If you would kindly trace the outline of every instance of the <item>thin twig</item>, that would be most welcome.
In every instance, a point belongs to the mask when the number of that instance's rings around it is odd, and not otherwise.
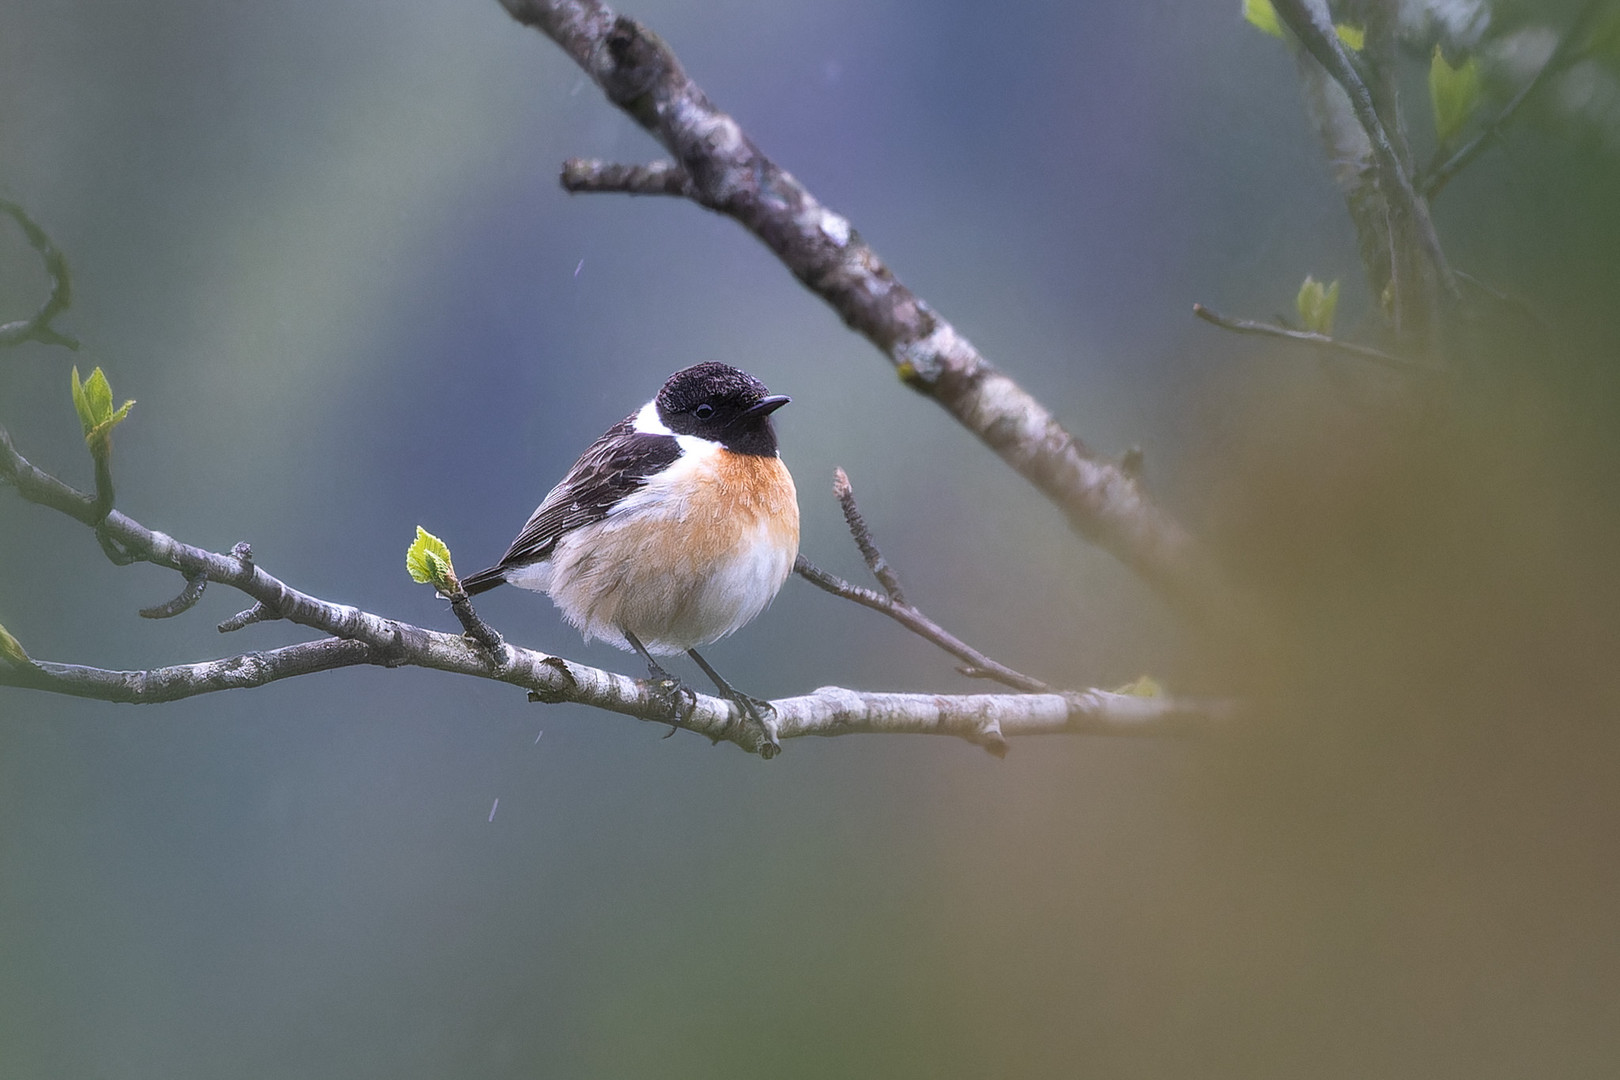
[[[1193,312],[1198,318],[1224,329],[1239,333],[1275,337],[1354,357],[1381,365],[1404,373],[1437,376],[1446,374],[1443,370],[1409,360],[1372,347],[1345,341],[1320,333],[1292,329],[1272,323],[1232,318],[1218,313],[1201,304],[1194,303]]]
[[[1460,172],[1475,160],[1488,146],[1495,137],[1515,116],[1528,99],[1552,76],[1567,68],[1580,54],[1579,42],[1589,24],[1607,0],[1589,0],[1543,64],[1518,92],[1466,143],[1448,158],[1441,159],[1438,153],[1435,161],[1419,180],[1418,186],[1424,196],[1431,200]]]
[[[185,587],[179,595],[165,603],[142,609],[138,613],[141,617],[149,619],[164,619],[174,617],[187,611],[197,603],[202,596],[207,583],[207,577],[203,574],[194,574],[186,577]]]
[[[837,467],[835,473],[833,489],[853,538],[869,569],[891,599],[900,604],[906,603],[897,575],[878,548],[872,535],[858,508],[850,481],[843,468]]]
[[[895,573],[878,548],[858,508],[850,482],[842,467],[835,470],[834,490],[851,533],[869,568],[884,587],[884,593],[857,586],[817,567],[801,554],[795,559],[794,572],[823,590],[884,614],[961,660],[960,672],[971,677],[991,679],[1020,690],[1034,693],[1053,692],[1050,685],[998,662],[951,634],[904,599]]]
[[[899,602],[874,590],[863,588],[818,568],[801,554],[796,559],[794,571],[806,580],[827,592],[884,614],[963,661],[962,673],[970,676],[991,679],[1025,692],[1034,693],[1051,692],[1053,688],[1048,684],[1003,665],[961,641],[908,603]]]
[[[481,618],[472,606],[469,597],[461,587],[459,581],[453,581],[454,588],[449,597],[452,611],[461,623],[467,636],[487,649],[498,665],[504,662],[504,640],[498,632]]]
[[[220,633],[232,633],[253,624],[264,621],[274,621],[277,617],[275,613],[263,603],[259,602],[219,623],[217,628]]]
[[[1504,307],[1514,310],[1532,325],[1540,329],[1546,329],[1548,324],[1530,303],[1521,297],[1507,292],[1469,273],[1459,270],[1456,273],[1459,281],[1470,286]]]
[[[11,216],[22,229],[29,243],[40,256],[52,283],[50,295],[43,306],[31,318],[0,324],[0,347],[9,347],[31,340],[63,346],[76,352],[81,344],[74,338],[56,331],[51,325],[52,320],[68,308],[72,299],[72,284],[65,256],[44,231],[19,204],[0,198],[0,212]]]
[[[113,510],[116,500],[116,490],[111,469],[111,443],[109,437],[103,436],[95,441],[91,448],[94,465],[94,473],[96,493],[93,509],[98,516],[98,524]]]
[[[616,164],[594,159],[571,158],[565,162],[561,174],[562,186],[571,193],[618,193],[636,195],[658,195],[696,198],[697,190],[686,172],[673,162],[657,161],[639,165]]]

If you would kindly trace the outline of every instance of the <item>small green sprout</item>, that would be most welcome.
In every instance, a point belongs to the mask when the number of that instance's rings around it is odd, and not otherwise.
[[[26,652],[14,636],[9,633],[4,626],[0,624],[0,662],[7,662],[20,665],[29,665],[31,661]]]
[[[1160,698],[1166,696],[1164,688],[1158,681],[1147,675],[1142,675],[1128,684],[1115,688],[1112,692],[1118,694],[1149,698]]]
[[[1341,283],[1336,279],[1330,284],[1325,286],[1308,275],[1304,281],[1296,298],[1296,310],[1305,329],[1326,336],[1331,335]]]
[[[81,382],[76,365],[71,372],[72,399],[83,429],[87,445],[96,453],[104,452],[112,429],[126,418],[135,401],[130,399],[115,411],[112,406],[112,393],[107,379],[99,366],[94,369],[89,378]]]
[[[459,590],[459,582],[456,578],[449,548],[439,539],[418,525],[415,539],[407,550],[406,567],[415,582],[433,584],[439,592],[448,594]]]

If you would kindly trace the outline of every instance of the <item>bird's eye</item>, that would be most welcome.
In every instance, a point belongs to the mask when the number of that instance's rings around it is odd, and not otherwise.
[[[694,414],[698,419],[703,420],[709,419],[714,414],[715,410],[713,406],[707,403],[704,403],[697,406],[694,410]]]

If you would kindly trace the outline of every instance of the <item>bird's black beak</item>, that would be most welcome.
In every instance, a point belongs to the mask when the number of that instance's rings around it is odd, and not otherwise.
[[[791,401],[790,397],[783,395],[775,395],[765,397],[742,413],[740,418],[755,418],[767,416]]]

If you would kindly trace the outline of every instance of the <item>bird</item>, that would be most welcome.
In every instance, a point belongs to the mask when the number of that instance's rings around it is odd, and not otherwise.
[[[769,605],[793,569],[799,545],[799,514],[794,481],[780,457],[772,415],[790,400],[734,366],[709,360],[673,373],[653,399],[599,436],[541,502],[498,563],[462,579],[469,597],[505,583],[548,594],[565,619],[585,635],[637,653],[647,663],[650,682],[680,716],[679,697],[696,698],[653,657],[686,653],[743,714],[764,726],[769,703],[737,691],[696,650],[741,629]]]

